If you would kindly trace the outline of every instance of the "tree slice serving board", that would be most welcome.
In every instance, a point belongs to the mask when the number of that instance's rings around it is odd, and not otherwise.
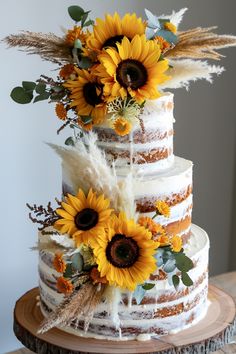
[[[100,354],[130,354],[134,353],[138,354],[185,354],[210,353],[219,349],[229,342],[233,334],[236,324],[236,310],[234,300],[227,294],[213,285],[209,286],[209,299],[210,303],[206,317],[197,324],[176,334],[169,335],[147,341],[121,341],[99,340],[82,337],[78,337],[55,328],[41,335],[36,333],[41,321],[43,320],[43,316],[37,303],[36,297],[39,293],[37,288],[32,289],[20,298],[16,304],[14,314],[14,331],[17,338],[29,349],[38,354],[89,354],[93,353]]]

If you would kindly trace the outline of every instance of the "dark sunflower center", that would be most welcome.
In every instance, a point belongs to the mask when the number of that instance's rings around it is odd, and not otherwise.
[[[136,90],[146,84],[148,77],[147,71],[143,64],[137,60],[133,59],[127,59],[120,62],[117,68],[116,73],[117,80],[121,86],[125,87],[125,88],[129,87],[134,90]]]
[[[106,40],[103,45],[102,48],[111,47],[115,48],[116,49],[117,49],[116,42],[121,43],[123,38],[124,38],[124,35],[118,35],[111,37]]]
[[[83,87],[83,94],[84,98],[88,104],[93,106],[93,107],[101,103],[102,101],[102,85],[95,83],[87,82]]]
[[[89,208],[85,208],[76,215],[74,220],[76,226],[79,230],[86,231],[92,228],[97,224],[98,220],[98,213],[94,210]]]
[[[139,256],[139,247],[136,241],[133,239],[129,237],[129,238],[122,234],[116,234],[108,244],[106,250],[106,256],[109,262],[114,266],[118,268],[128,268],[132,266],[137,260]]]

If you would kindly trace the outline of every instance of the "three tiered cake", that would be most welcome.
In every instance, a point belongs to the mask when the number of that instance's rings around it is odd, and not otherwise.
[[[147,20],[143,20],[134,14],[127,14],[122,18],[116,13],[94,21],[88,18],[90,11],[84,11],[80,6],[70,6],[68,11],[75,24],[62,38],[55,35],[29,32],[8,36],[5,40],[10,46],[23,48],[27,53],[40,55],[42,59],[51,61],[60,66],[57,79],[49,78],[43,75],[35,82],[23,80],[22,85],[12,90],[11,96],[18,104],[48,100],[56,103],[55,111],[62,124],[57,133],[69,126],[74,133],[65,140],[65,147],[49,144],[62,159],[62,196],[54,208],[50,201],[46,207],[28,204],[31,220],[39,225],[39,304],[45,319],[38,330],[41,334],[56,326],[75,335],[114,340],[147,340],[153,337],[177,332],[194,324],[204,317],[207,312],[209,238],[205,231],[191,223],[192,207],[192,162],[174,155],[173,146],[174,124],[173,109],[173,94],[163,90],[189,86],[190,80],[205,79],[211,81],[213,74],[221,74],[223,67],[210,65],[201,58],[220,59],[221,55],[215,50],[236,44],[235,36],[219,35],[212,32],[213,28],[197,28],[179,32],[178,27],[187,8],[166,16],[157,16],[145,9]]]

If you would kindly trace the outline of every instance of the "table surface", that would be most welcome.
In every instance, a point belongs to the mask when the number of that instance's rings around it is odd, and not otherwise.
[[[224,290],[234,298],[234,299],[236,303],[236,271],[234,272],[227,273],[210,278],[210,283]],[[222,353],[229,354],[236,354],[236,336],[232,339],[232,343],[225,346],[225,347],[218,351],[214,352],[214,354],[224,354]],[[32,354],[34,353],[26,349],[23,348],[7,354]]]

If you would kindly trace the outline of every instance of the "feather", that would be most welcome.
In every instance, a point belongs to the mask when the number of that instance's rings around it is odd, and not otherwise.
[[[43,60],[50,61],[54,63],[60,64],[64,62],[73,62],[69,46],[67,44],[64,39],[57,36],[52,33],[45,34],[41,33],[37,33],[28,31],[22,31],[22,33],[14,35],[10,35],[4,38],[2,41],[8,44],[9,47],[18,47],[23,49],[27,54],[36,54],[40,56]]]
[[[133,187],[134,183],[133,180],[133,174],[129,173],[125,179],[120,181],[119,180],[118,186],[119,184],[119,199],[120,199],[118,204],[119,206],[119,211],[124,211],[126,214],[127,218],[133,218],[136,222],[138,218],[138,213],[136,212],[136,208],[135,197]]]
[[[130,181],[131,177],[129,176],[123,179],[123,181],[118,183],[118,179],[116,173],[114,165],[110,166],[108,164],[104,152],[96,145],[97,137],[95,133],[89,133],[86,138],[86,141],[79,140],[74,148],[66,148],[51,144],[47,144],[52,147],[61,158],[63,168],[66,172],[73,189],[74,194],[76,194],[80,187],[86,194],[90,188],[91,188],[100,194],[103,194],[110,199],[111,207],[117,210],[125,209],[130,216],[135,217],[135,207],[132,184]],[[127,200],[127,195],[129,195],[130,201]]]
[[[168,74],[172,78],[161,85],[161,89],[169,89],[184,88],[188,89],[191,81],[196,81],[201,79],[205,79],[211,83],[213,79],[213,74],[220,75],[224,71],[224,67],[214,65],[210,65],[205,61],[186,59],[181,60],[173,60],[169,63],[174,67],[168,70]]]
[[[101,300],[105,287],[104,285],[94,285],[88,281],[78,289],[80,290],[75,290],[71,295],[67,296],[61,304],[42,322],[38,330],[38,333],[44,333],[56,326],[68,326],[72,324],[72,322],[76,322],[77,324],[80,319],[84,320],[85,329],[88,328],[90,322],[93,316],[94,311],[97,305]]]

